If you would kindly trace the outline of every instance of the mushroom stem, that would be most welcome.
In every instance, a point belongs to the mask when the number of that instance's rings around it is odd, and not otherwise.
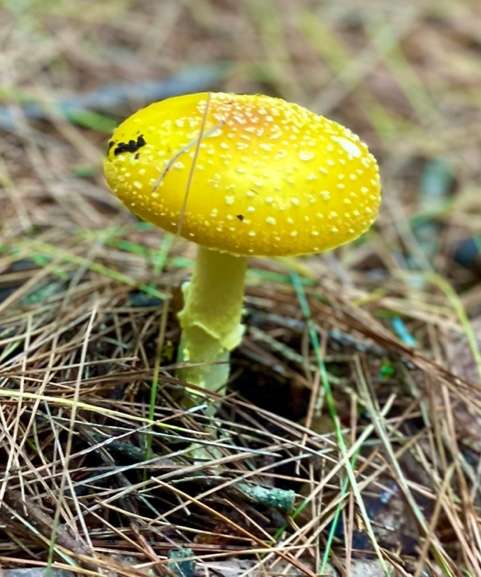
[[[179,361],[196,365],[181,369],[179,373],[188,383],[218,392],[225,386],[229,375],[229,354],[241,341],[244,329],[241,323],[246,265],[246,258],[211,250],[200,246],[192,278],[183,288],[184,298],[184,307],[179,314],[182,333],[179,351]]]

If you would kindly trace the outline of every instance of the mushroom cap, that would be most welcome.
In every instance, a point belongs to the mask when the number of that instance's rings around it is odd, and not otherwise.
[[[346,127],[293,103],[263,95],[243,95],[223,93],[199,93],[175,97],[154,103],[136,112],[117,127],[110,141],[104,168],[109,187],[132,212],[162,228],[207,247],[240,255],[295,255],[325,251],[351,241],[367,230],[376,218],[380,203],[380,180],[377,162],[364,143]]]

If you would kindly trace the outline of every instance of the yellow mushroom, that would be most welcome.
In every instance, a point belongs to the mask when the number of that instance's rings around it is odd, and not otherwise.
[[[364,143],[347,128],[293,103],[263,95],[242,95],[222,93],[200,93],[176,97],[152,104],[132,115],[117,128],[112,137],[104,167],[107,181],[111,189],[131,211],[142,218],[199,244],[199,258],[190,284],[185,293],[185,306],[180,316],[183,334],[180,350],[180,360],[204,364],[182,373],[189,382],[215,388],[224,384],[228,375],[228,364],[221,367],[211,364],[226,358],[242,337],[241,315],[246,257],[250,255],[279,256],[321,252],[352,241],[368,229],[377,216],[381,198],[378,164]]]

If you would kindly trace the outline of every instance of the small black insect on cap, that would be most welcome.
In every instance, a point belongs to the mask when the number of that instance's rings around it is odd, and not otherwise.
[[[147,144],[142,134],[135,140],[132,139],[127,142],[119,142],[116,146],[114,150],[114,155],[118,155],[125,152],[135,153],[139,149]],[[109,142],[109,151],[111,146]]]

